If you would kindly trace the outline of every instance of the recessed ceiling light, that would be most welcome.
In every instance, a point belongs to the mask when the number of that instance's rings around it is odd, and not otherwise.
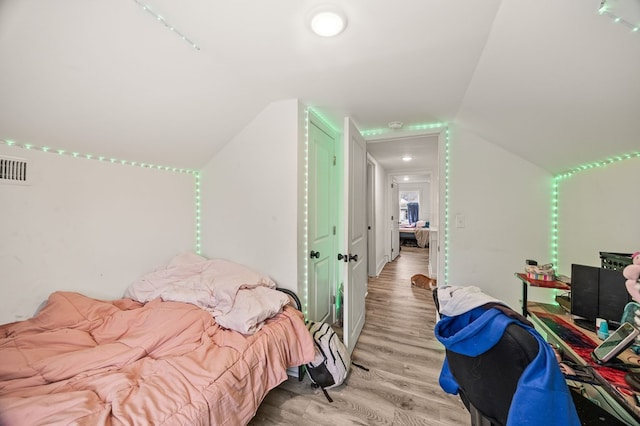
[[[413,158],[409,155],[406,155],[402,157],[402,160],[406,162],[413,160],[411,159]]]
[[[333,6],[322,6],[312,11],[309,23],[313,32],[318,35],[324,37],[332,37],[338,35],[346,28],[347,22],[346,15]]]
[[[405,176],[404,179],[404,181],[408,181],[409,179],[409,177]]]

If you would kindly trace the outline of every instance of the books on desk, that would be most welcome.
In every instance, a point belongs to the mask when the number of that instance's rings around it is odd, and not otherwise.
[[[542,274],[530,272],[527,272],[527,278],[534,279],[532,280],[549,281],[554,281],[556,277],[552,274]]]

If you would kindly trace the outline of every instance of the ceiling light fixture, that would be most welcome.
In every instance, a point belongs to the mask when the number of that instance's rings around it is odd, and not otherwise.
[[[406,162],[411,161],[413,159],[412,156],[408,155],[406,155],[402,157],[402,160]]]
[[[317,8],[312,11],[309,22],[311,30],[316,34],[322,37],[333,37],[338,35],[346,28],[347,22],[346,15],[334,6],[329,5],[325,5]]]
[[[408,181],[409,179],[408,175],[407,177],[406,175],[404,178],[404,181]]]
[[[395,130],[397,129],[401,129],[403,126],[403,122],[399,121],[392,121],[388,123],[388,127]]]

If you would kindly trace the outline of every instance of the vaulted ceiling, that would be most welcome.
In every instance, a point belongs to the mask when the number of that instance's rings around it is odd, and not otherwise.
[[[112,0],[0,0],[0,139],[133,160],[198,169],[271,101],[296,97],[337,125],[348,114],[362,130],[386,127],[389,121],[400,120],[406,125],[449,121],[554,173],[588,162],[640,149],[640,34],[598,13],[601,0],[445,0],[333,0],[349,18],[346,30],[336,38],[321,38],[308,31],[307,17],[320,0],[240,0],[226,1]]]

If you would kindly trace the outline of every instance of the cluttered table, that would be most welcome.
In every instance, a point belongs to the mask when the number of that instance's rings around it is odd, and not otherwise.
[[[589,396],[598,400],[598,404],[616,416],[625,424],[640,425],[640,393],[633,389],[625,380],[626,370],[598,365],[591,357],[591,351],[602,342],[594,332],[581,328],[574,324],[570,314],[559,306],[534,302],[528,302],[527,311],[536,328],[546,340],[560,350],[563,356],[592,374],[594,380],[591,387],[598,394]],[[640,357],[631,350],[627,349],[618,356],[618,360],[628,368],[638,367],[640,372]]]

